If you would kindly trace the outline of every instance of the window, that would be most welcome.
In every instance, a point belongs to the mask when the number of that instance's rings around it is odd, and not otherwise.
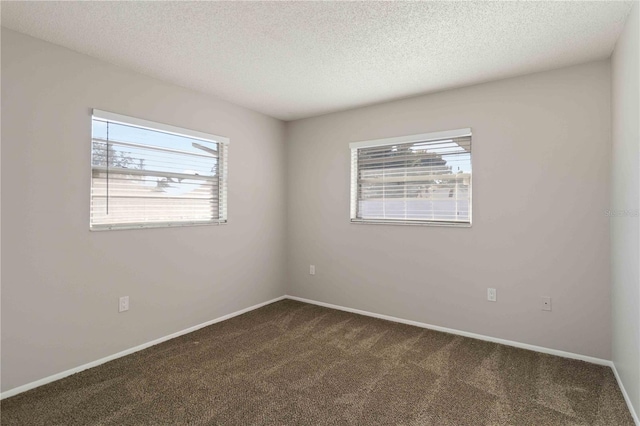
[[[356,223],[376,223],[471,226],[471,129],[457,130],[369,141],[351,143],[351,222]]]
[[[158,227],[225,223],[227,219],[227,146],[230,141],[226,138],[124,116],[93,109],[92,136],[90,230]]]

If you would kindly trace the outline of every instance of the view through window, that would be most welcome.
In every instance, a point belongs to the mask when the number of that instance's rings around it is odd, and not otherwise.
[[[352,154],[351,199],[351,222],[452,225],[471,225],[471,128],[452,131],[354,143],[350,145]]]
[[[91,230],[225,223],[226,219],[226,150],[228,139],[220,137],[100,111],[94,110],[92,129]]]

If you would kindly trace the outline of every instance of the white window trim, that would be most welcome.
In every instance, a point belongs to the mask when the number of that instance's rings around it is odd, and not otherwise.
[[[204,221],[200,222],[196,221],[188,222],[152,222],[142,225],[138,224],[116,225],[101,225],[90,227],[90,232],[116,231],[125,230],[142,229],[165,228],[191,227],[196,226],[217,226],[226,224],[228,220],[217,220],[215,221]]]
[[[455,130],[428,133],[389,138],[372,140],[367,141],[353,142],[349,144],[350,149],[356,149],[391,145],[416,142],[426,142],[434,140],[472,136],[471,128],[464,128]]]
[[[100,119],[124,125],[131,125],[153,131],[159,131],[176,135],[181,136],[198,139],[210,142],[221,143],[228,145],[230,144],[230,139],[225,137],[215,135],[179,127],[151,121],[123,115],[96,109],[92,109],[93,118]]]
[[[472,227],[472,197],[473,191],[471,190],[469,196],[469,222],[456,222],[437,220],[431,220],[418,219],[414,220],[376,219],[365,219],[357,218],[357,182],[358,170],[352,158],[351,162],[350,185],[350,223],[355,224],[370,224],[404,226],[424,226],[468,228]],[[351,156],[357,155],[357,149],[385,146],[390,146],[398,144],[420,142],[425,142],[442,139],[465,137],[472,136],[472,128],[462,128],[453,130],[410,135],[372,140],[352,142],[349,145]],[[473,164],[473,155],[469,161]]]
[[[228,147],[231,143],[229,138],[197,131],[180,127],[124,115],[97,109],[92,109],[92,120],[96,119],[124,125],[130,125],[152,131],[158,131],[220,144],[224,144],[224,161],[227,162],[228,156]],[[220,203],[223,210],[223,219],[208,221],[168,222],[153,222],[142,224],[114,225],[110,224],[98,225],[93,225],[90,223],[89,230],[92,232],[113,231],[139,229],[167,228],[197,226],[215,226],[228,224],[227,209],[228,187],[228,167],[226,163],[222,170],[223,175],[222,178],[227,186],[226,190],[220,195]],[[91,173],[93,170],[92,157],[90,163]],[[91,196],[91,185],[90,187],[90,198]]]

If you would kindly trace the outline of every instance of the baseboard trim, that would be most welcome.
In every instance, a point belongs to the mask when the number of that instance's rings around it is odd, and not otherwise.
[[[613,361],[554,349],[524,343],[453,329],[434,325],[371,312],[318,301],[290,295],[286,295],[285,298],[324,307],[381,319],[390,321],[448,333],[476,339],[505,345],[566,358],[579,360],[591,363],[610,367],[613,371],[616,380],[622,393],[627,406],[636,425],[640,426],[640,420],[634,408],[623,384]]]
[[[217,318],[188,328],[131,348],[125,350],[114,354],[59,373],[34,381],[0,393],[0,400],[16,395],[35,388],[61,379],[68,376],[122,357],[139,351],[166,341],[195,331],[202,328],[234,317],[262,307],[269,304],[285,299],[286,296],[281,296],[243,309]]]
[[[589,362],[595,364],[607,366],[613,366],[612,361],[579,354],[528,344],[489,336],[434,325],[371,312],[332,304],[303,298],[295,296],[287,295],[286,298],[293,300],[339,310],[395,322],[443,332],[500,344],[552,355]]]
[[[614,362],[611,362],[611,367],[617,382],[622,393],[625,401],[634,421],[636,426],[640,426],[640,419],[633,406],[620,377]]]
[[[621,380],[614,363],[612,361],[569,352],[473,333],[395,317],[313,300],[289,295],[285,295],[243,309],[191,327],[97,360],[17,387],[0,393],[0,400],[11,397],[35,388],[61,379],[71,375],[133,353],[211,325],[221,322],[284,299],[289,299],[329,308],[395,322],[472,338],[557,356],[584,361],[612,368],[614,375],[623,395],[628,408],[637,426],[640,426],[640,421]]]

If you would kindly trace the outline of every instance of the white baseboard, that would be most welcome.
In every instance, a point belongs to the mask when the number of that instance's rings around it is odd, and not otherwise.
[[[640,426],[640,419],[633,406],[620,377],[616,368],[615,363],[611,362],[611,367],[617,382],[622,393],[628,408],[635,422],[636,426]]]
[[[299,297],[287,295],[286,298],[302,302],[339,310],[395,322],[448,333],[476,339],[505,345],[558,356],[573,359],[580,360],[600,365],[612,366],[612,361],[593,357],[529,344],[463,331],[400,318],[341,306],[323,302],[316,301]]]
[[[252,306],[188,328],[120,352],[82,365],[17,387],[6,391],[0,394],[0,400],[13,396],[32,389],[61,379],[71,375],[133,353],[197,330],[204,327],[223,321],[278,301],[283,300],[286,296],[282,296],[277,298],[261,303]]]
[[[637,426],[640,426],[640,422],[638,417],[616,369],[615,365],[612,361],[523,343],[434,325],[346,307],[289,295],[285,295],[223,316],[191,327],[154,340],[100,359],[44,378],[0,393],[0,400],[13,396],[32,389],[55,381],[90,368],[95,367],[115,359],[122,357],[208,326],[234,317],[284,299],[289,299],[334,309],[395,322],[448,333],[472,338],[557,356],[584,361],[600,365],[609,366],[613,371],[626,403]]]
[[[287,295],[285,298],[311,304],[348,312],[395,322],[462,336],[505,345],[534,351],[566,358],[579,360],[610,367],[613,371],[614,375],[622,393],[627,406],[635,422],[636,426],[640,426],[640,421],[621,380],[613,361],[539,346],[467,332],[455,329],[448,328],[390,316],[332,304],[303,298],[300,297]]]

